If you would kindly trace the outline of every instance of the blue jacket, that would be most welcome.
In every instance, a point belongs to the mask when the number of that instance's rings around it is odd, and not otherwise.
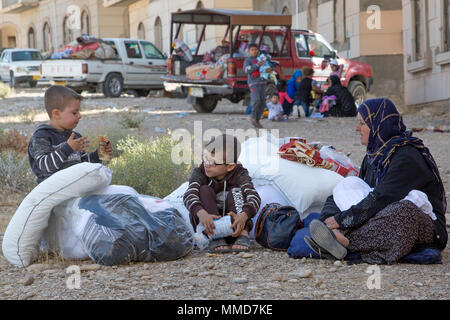
[[[295,95],[297,91],[299,88],[299,83],[296,82],[299,77],[302,77],[302,72],[301,70],[297,70],[292,76],[290,80],[288,81],[287,86],[287,92],[290,98],[293,99],[295,98]]]

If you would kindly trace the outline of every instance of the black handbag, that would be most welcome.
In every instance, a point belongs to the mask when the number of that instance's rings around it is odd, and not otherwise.
[[[299,213],[294,207],[288,206],[283,206],[277,203],[270,203],[263,208],[257,220],[255,228],[255,237],[257,242],[264,247],[276,250],[287,250],[296,231],[304,226]]]

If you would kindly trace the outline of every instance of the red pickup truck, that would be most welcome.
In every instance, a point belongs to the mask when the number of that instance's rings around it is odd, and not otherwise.
[[[228,52],[230,55],[224,73],[219,79],[209,80],[191,80],[186,77],[186,67],[203,61],[203,55],[198,54],[202,40],[199,41],[191,62],[184,61],[177,55],[173,54],[169,57],[167,75],[163,76],[165,91],[186,95],[196,111],[203,113],[213,112],[219,100],[226,98],[235,104],[249,97],[247,81],[247,75],[243,69],[245,57],[238,51],[242,43],[255,43],[265,46],[278,66],[275,70],[279,83],[287,82],[296,70],[300,70],[305,66],[311,66],[315,71],[313,79],[325,83],[331,72],[329,63],[331,59],[337,59],[339,63],[344,65],[341,81],[350,91],[358,104],[362,103],[373,82],[371,66],[365,63],[341,58],[322,35],[306,30],[291,30],[292,17],[288,15],[281,15],[265,12],[212,9],[197,9],[172,14],[171,40],[176,39],[183,24],[194,24],[203,26],[201,40],[207,25],[228,25],[223,43],[229,44]],[[267,87],[268,94],[277,90],[276,84],[270,83]],[[178,27],[174,38],[173,30]],[[260,25],[260,29],[253,28]]]

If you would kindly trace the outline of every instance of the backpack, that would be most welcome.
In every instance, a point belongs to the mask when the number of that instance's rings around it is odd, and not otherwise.
[[[283,206],[277,203],[270,203],[263,208],[257,220],[255,227],[255,237],[257,242],[264,247],[276,250],[287,250],[294,235],[297,230],[304,227],[304,226],[299,213],[293,206]]]

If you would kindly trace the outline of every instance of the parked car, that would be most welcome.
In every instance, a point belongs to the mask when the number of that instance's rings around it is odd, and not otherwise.
[[[40,51],[36,49],[4,49],[1,54],[0,59],[0,81],[9,82],[11,87],[15,87],[20,83],[29,83],[30,87],[35,87],[40,76],[39,68],[42,61],[42,57]]]
[[[372,76],[373,72],[371,66],[365,63],[340,57],[331,45],[320,34],[307,30],[291,30],[292,17],[288,15],[282,15],[264,12],[212,9],[197,9],[172,14],[173,30],[180,30],[180,26],[184,24],[196,24],[195,21],[199,21],[198,25],[223,25],[228,26],[224,39],[229,46],[230,57],[227,61],[225,70],[221,79],[209,80],[191,80],[186,77],[186,67],[203,61],[203,55],[198,54],[202,39],[198,44],[192,62],[188,63],[176,54],[171,54],[168,61],[168,74],[163,77],[166,91],[187,96],[196,111],[201,112],[212,112],[215,108],[218,101],[224,98],[236,103],[248,97],[249,93],[247,82],[247,75],[243,69],[245,57],[238,53],[242,43],[256,43],[267,47],[273,60],[279,64],[276,70],[278,81],[282,83],[288,81],[295,71],[301,69],[305,66],[311,66],[315,71],[313,79],[325,83],[331,72],[330,59],[337,59],[344,67],[341,82],[347,87],[354,97],[357,103],[362,103],[373,82]],[[268,95],[278,89],[273,83],[267,86]],[[178,32],[171,34],[171,42],[178,37]],[[248,26],[258,26],[262,28],[249,28]],[[211,23],[204,24],[205,20]]]
[[[41,66],[41,79],[38,81],[43,84],[55,84],[64,85],[73,89],[78,92],[85,90],[92,92],[101,92],[107,97],[119,97],[125,90],[133,90],[141,96],[146,96],[151,89],[163,89],[163,82],[160,76],[166,73],[167,65],[167,59],[153,44],[147,41],[141,40],[118,38],[103,38],[102,40],[113,47],[115,53],[115,57],[107,59],[73,59],[69,58],[61,59],[53,59],[45,60]]]

